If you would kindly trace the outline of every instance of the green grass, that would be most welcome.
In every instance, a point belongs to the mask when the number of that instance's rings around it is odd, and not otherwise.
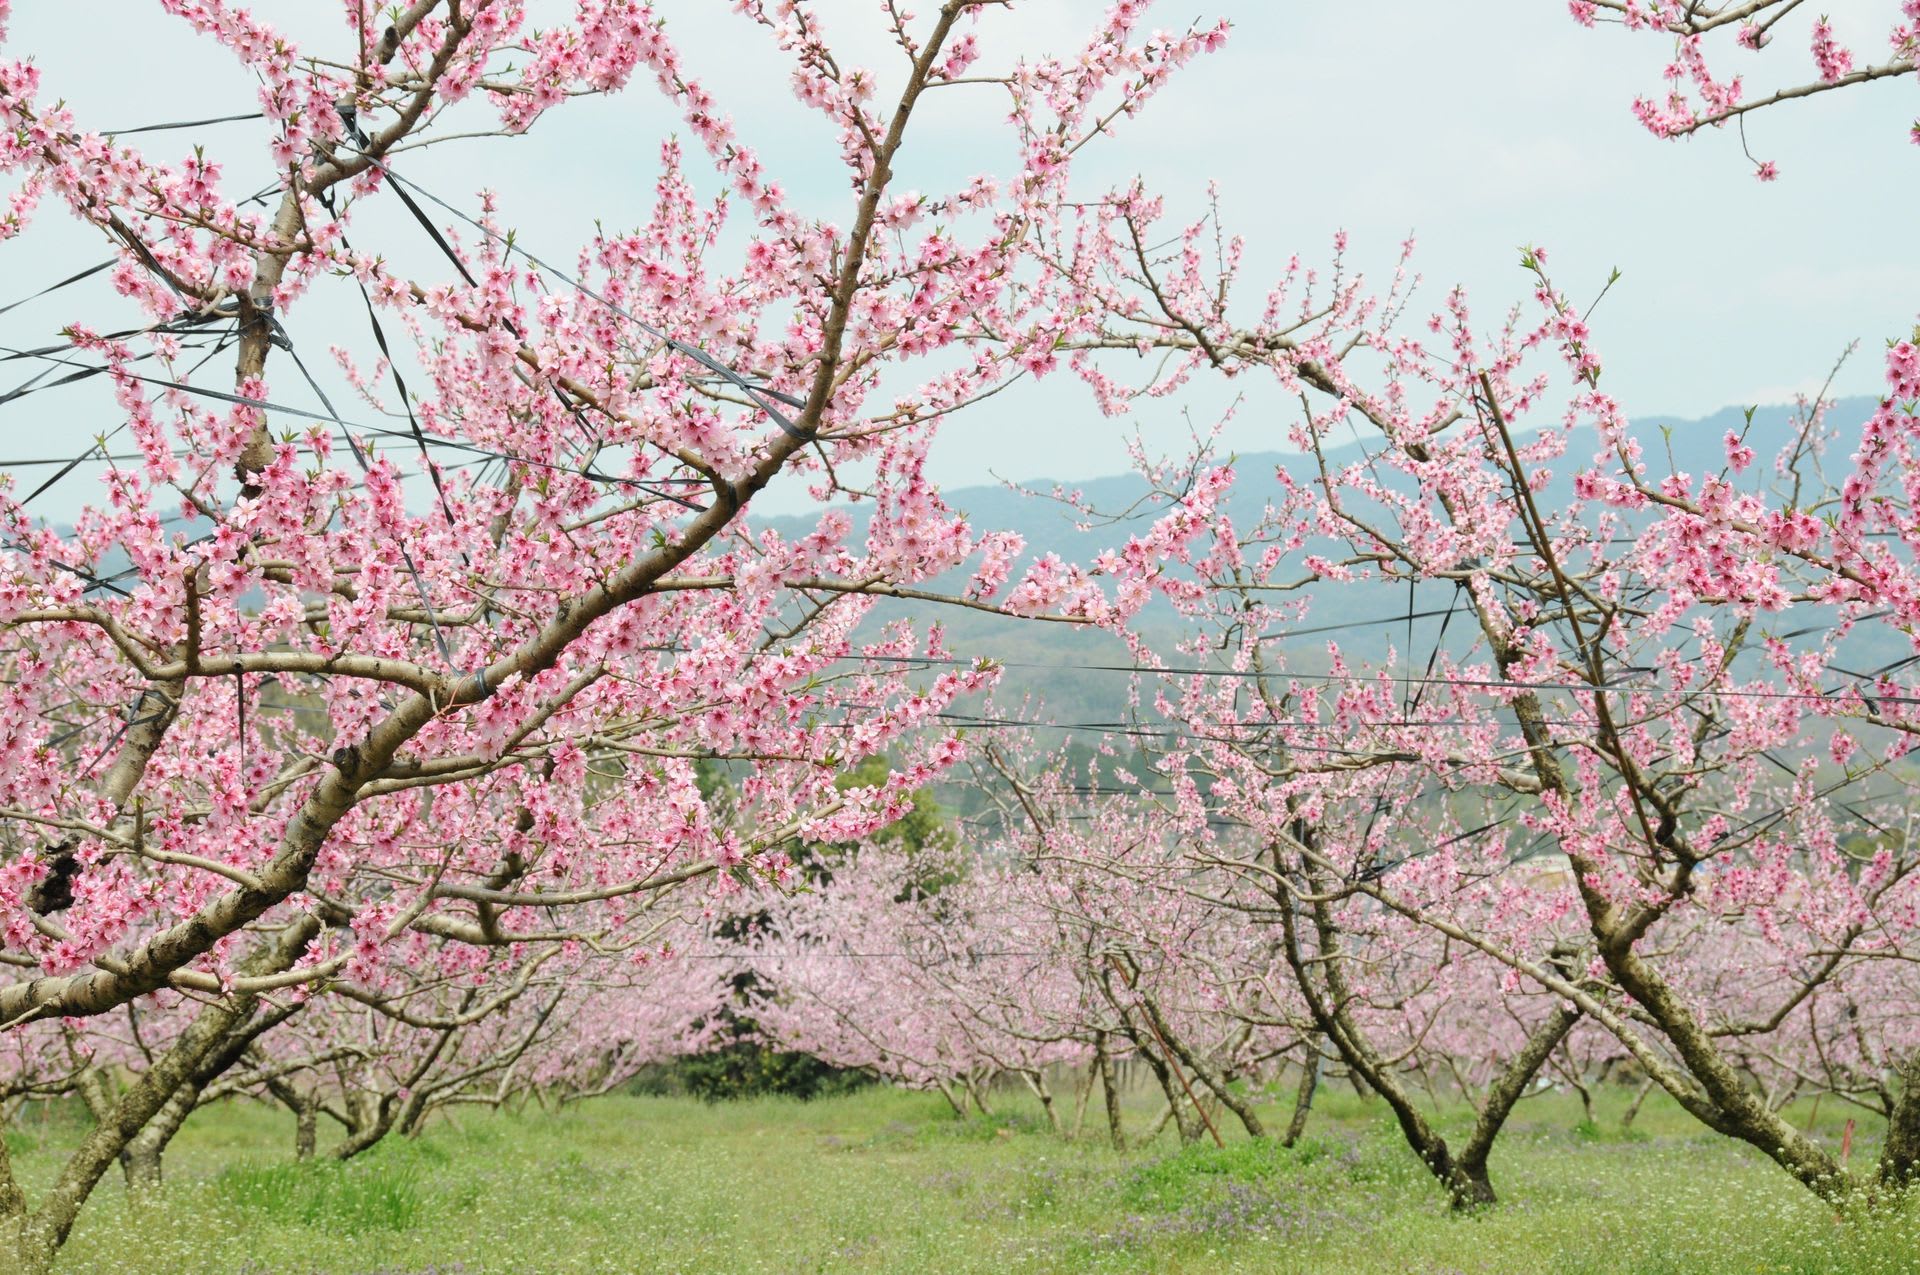
[[[1756,1154],[1700,1130],[1678,1111],[1649,1101],[1631,1138],[1620,1137],[1613,1094],[1593,1127],[1581,1128],[1578,1105],[1548,1096],[1523,1102],[1495,1155],[1494,1175],[1504,1203],[1480,1217],[1452,1217],[1377,1103],[1329,1093],[1303,1144],[1291,1150],[1238,1138],[1179,1150],[1169,1137],[1123,1157],[1099,1143],[1098,1098],[1083,1143],[1063,1143],[1011,1092],[994,1121],[955,1122],[940,1099],[880,1089],[804,1104],[772,1099],[709,1107],[686,1099],[613,1097],[553,1115],[465,1113],[413,1140],[395,1139],[347,1165],[291,1163],[291,1118],[264,1106],[232,1103],[194,1117],[168,1158],[166,1193],[154,1204],[128,1200],[116,1177],[102,1185],[62,1258],[61,1271],[90,1275],[267,1273],[744,1272],[1338,1272],[1342,1275],[1528,1273],[1563,1275],[1904,1275],[1920,1271],[1920,1201],[1900,1213],[1840,1221]],[[26,1116],[9,1135],[29,1190],[45,1185],[86,1124],[70,1111]],[[1815,1129],[1837,1144],[1840,1114],[1827,1104]],[[1855,1159],[1874,1151],[1864,1132]]]
[[[390,1156],[350,1162],[308,1164],[243,1161],[222,1169],[212,1182],[213,1191],[234,1211],[256,1214],[263,1225],[315,1227],[354,1238],[378,1232],[413,1230],[423,1218],[422,1175],[418,1165]]]

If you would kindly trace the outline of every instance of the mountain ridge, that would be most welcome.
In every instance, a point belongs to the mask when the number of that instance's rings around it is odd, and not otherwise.
[[[995,696],[1003,715],[1031,696],[1019,714],[1084,725],[1121,724],[1128,686],[1123,669],[1134,663],[1124,643],[1110,633],[1004,617],[949,606],[882,599],[862,627],[866,638],[892,620],[941,623],[948,648],[960,657],[987,656],[1007,665]],[[1444,616],[1455,590],[1436,584],[1411,592],[1401,584],[1369,581],[1316,588],[1300,641],[1285,646],[1289,666],[1304,672],[1326,671],[1333,642],[1352,661],[1379,662],[1395,650],[1425,656],[1437,641],[1453,654],[1465,654],[1478,632]],[[1019,484],[971,485],[942,493],[978,530],[1015,530],[1027,540],[1012,577],[1049,551],[1070,562],[1086,561],[1140,529],[1138,523],[1079,528],[1076,514],[1042,494],[1057,489],[1079,493],[1095,509],[1124,509],[1148,492],[1139,474],[1113,474],[1084,479],[1038,479]],[[1631,425],[1656,473],[1667,463],[1692,475],[1725,467],[1725,433],[1744,431],[1764,466],[1788,437],[1795,408],[1785,404],[1752,409],[1729,407],[1700,418],[1646,417]],[[1252,525],[1273,487],[1258,475],[1305,461],[1302,453],[1260,452],[1232,456],[1238,477],[1222,508],[1241,527]],[[1541,495],[1547,504],[1571,498],[1572,475],[1594,451],[1591,430],[1581,430],[1569,441],[1567,457]],[[1142,615],[1139,629],[1164,656],[1184,630],[1170,606],[1161,601]],[[1857,397],[1834,401],[1826,419],[1839,428],[1840,446],[1877,405],[1875,398]],[[785,515],[761,522],[791,537],[813,529],[813,517]],[[970,568],[933,580],[929,589],[956,593],[965,587]],[[1874,634],[1871,649],[1853,651],[1856,659],[1877,660],[1900,654]],[[862,542],[871,506],[843,505],[855,517],[850,543]],[[1330,464],[1365,459],[1360,442],[1330,450]]]

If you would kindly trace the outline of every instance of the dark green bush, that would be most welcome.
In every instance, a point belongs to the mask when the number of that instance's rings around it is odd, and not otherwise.
[[[786,1096],[804,1100],[847,1093],[875,1082],[866,1072],[834,1067],[807,1053],[770,1049],[752,1040],[736,1040],[708,1052],[651,1068],[635,1079],[634,1092],[666,1096],[683,1094],[714,1102],[763,1096]]]

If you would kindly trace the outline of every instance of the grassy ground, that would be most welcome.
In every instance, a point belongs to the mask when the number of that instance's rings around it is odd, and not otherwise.
[[[1578,1109],[1551,1095],[1523,1102],[1494,1159],[1503,1204],[1480,1217],[1452,1218],[1381,1110],[1343,1094],[1326,1097],[1307,1142],[1291,1152],[1243,1140],[1178,1152],[1169,1140],[1121,1157],[1093,1140],[1071,1146],[1043,1131],[1008,1094],[998,1120],[957,1123],[937,1097],[872,1090],[810,1104],[759,1101],[709,1107],[686,1099],[610,1098],[558,1115],[465,1115],[412,1141],[396,1140],[345,1166],[290,1163],[291,1119],[269,1108],[234,1104],[195,1117],[169,1154],[167,1193],[153,1206],[130,1203],[116,1179],[102,1185],[65,1253],[61,1270],[89,1275],[348,1272],[398,1275],[521,1272],[1136,1272],[1545,1273],[1584,1275],[1758,1272],[1899,1275],[1920,1271],[1920,1202],[1893,1216],[1840,1221],[1756,1154],[1700,1131],[1681,1113],[1649,1102],[1631,1140],[1578,1124]],[[80,1136],[77,1119],[27,1120],[9,1135],[30,1190],[52,1177],[59,1148]]]

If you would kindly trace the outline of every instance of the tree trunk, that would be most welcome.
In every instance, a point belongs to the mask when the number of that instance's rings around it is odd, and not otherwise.
[[[14,1176],[6,1134],[9,1121],[4,1107],[0,1107],[0,1258],[9,1255],[22,1256],[25,1248],[23,1231],[26,1218],[26,1199]]]
[[[1150,1048],[1134,1025],[1131,1013],[1121,1005],[1103,971],[1102,990],[1110,1006],[1118,1013],[1121,1029],[1133,1044],[1135,1056],[1142,1058],[1152,1069],[1166,1094],[1184,1144],[1197,1140],[1201,1126],[1223,1147],[1218,1131],[1200,1103],[1165,1036],[1159,1029],[1158,1016],[1140,991],[1137,967],[1131,975],[1117,956],[1109,955],[1109,964],[1129,993],[1131,1000],[1141,1008],[1147,1034],[1152,1035],[1154,1047]],[[1179,1101],[1183,1093],[1186,1099],[1186,1106]]]
[[[1169,1114],[1175,1125],[1180,1142],[1184,1146],[1199,1142],[1202,1135],[1201,1124],[1190,1100],[1176,1083],[1168,1066],[1156,1053],[1140,1047],[1136,1041],[1136,1052],[1147,1064],[1155,1076],[1169,1104]]]
[[[297,1003],[276,1007],[265,1014],[253,1014],[254,1005],[238,1016],[232,1027],[204,1054],[163,1105],[129,1143],[120,1157],[130,1195],[149,1196],[163,1186],[163,1158],[168,1145],[201,1101],[207,1087],[244,1057],[261,1035],[297,1012]]]
[[[317,1123],[318,1103],[311,1098],[301,1100],[295,1108],[295,1123],[294,1154],[297,1162],[309,1161],[315,1156],[317,1140]]]
[[[330,1152],[333,1159],[344,1162],[376,1145],[392,1129],[394,1121],[394,1099],[392,1095],[374,1095],[361,1093],[350,1095],[346,1110],[350,1118],[346,1137]]]
[[[146,1127],[128,1143],[120,1158],[128,1194],[135,1199],[150,1199],[158,1193],[163,1184],[163,1150],[166,1139],[164,1135],[152,1133],[155,1123],[169,1119],[169,1109],[175,1105],[175,1098],[170,1100]]]
[[[1086,1112],[1097,1073],[1097,1064],[1090,1060],[1085,1074],[1076,1085],[1073,1120],[1069,1140],[1078,1143],[1084,1130]]]
[[[1474,1129],[1454,1165],[1454,1180],[1448,1183],[1456,1210],[1495,1203],[1495,1197],[1488,1175],[1487,1161],[1494,1142],[1508,1115],[1554,1050],[1558,1048],[1580,1016],[1580,1010],[1566,1004],[1558,1005],[1499,1074],[1483,1102]]]
[[[1154,1027],[1157,1035],[1175,1057],[1189,1068],[1213,1093],[1225,1107],[1233,1112],[1251,1137],[1262,1138],[1267,1135],[1251,1104],[1232,1092],[1223,1076],[1208,1065],[1176,1036],[1159,1008],[1157,1001],[1142,989],[1136,987],[1135,992]]]
[[[1749,1090],[1731,1059],[1664,976],[1634,948],[1663,910],[1659,906],[1638,905],[1623,907],[1596,883],[1608,875],[1605,865],[1580,851],[1564,846],[1599,955],[1617,985],[1658,1029],[1679,1059],[1691,1084],[1674,1083],[1678,1077],[1660,1077],[1661,1083],[1687,1111],[1710,1128],[1753,1145],[1823,1199],[1834,1203],[1853,1193],[1857,1185],[1840,1162],[1774,1112]],[[1530,691],[1516,698],[1511,707],[1532,750],[1535,770],[1544,789],[1564,796],[1572,790],[1550,743],[1540,699]],[[1478,618],[1491,643],[1497,666],[1503,673],[1519,660],[1521,652],[1506,641],[1501,629],[1476,602]],[[1523,481],[1516,480],[1516,492],[1525,502],[1532,500]]]
[[[1630,1130],[1645,1100],[1654,1087],[1655,1081],[1649,1076],[1640,1086],[1622,1118],[1620,1129],[1623,1134]]]
[[[150,1144],[144,1145],[137,1139],[120,1158],[129,1195],[138,1199],[150,1199],[157,1195],[163,1184],[163,1158],[159,1148]]]
[[[1095,1042],[1096,1061],[1102,1085],[1110,1139],[1115,1150],[1124,1152],[1126,1145],[1119,1091],[1116,1079],[1116,1071],[1111,1054],[1107,1046],[1108,1037],[1106,1031],[1096,1033]]]
[[[39,1208],[29,1212],[11,1199],[0,1200],[0,1208],[13,1208],[14,1261],[11,1269],[26,1275],[46,1275],[92,1189],[203,1056],[239,1016],[231,1001],[218,1001],[204,1008],[178,1039],[115,1104],[107,1119],[99,1122],[70,1158]]]
[[[1687,1103],[1689,1111],[1712,1128],[1753,1145],[1825,1201],[1836,1202],[1852,1194],[1859,1186],[1838,1160],[1771,1109],[1749,1089],[1728,1058],[1670,985],[1623,940],[1603,932],[1603,926],[1594,927],[1610,971],[1623,990],[1654,1020],[1699,1087],[1702,1097]]]
[[[1580,1016],[1572,1006],[1559,1005],[1502,1071],[1483,1104],[1475,1128],[1458,1156],[1435,1127],[1427,1120],[1405,1085],[1367,1038],[1348,1008],[1354,1002],[1340,953],[1340,933],[1329,906],[1321,900],[1308,904],[1317,942],[1317,966],[1326,982],[1325,996],[1314,982],[1301,948],[1293,908],[1282,909],[1283,953],[1319,1030],[1336,1049],[1357,1082],[1361,1078],[1387,1102],[1415,1154],[1449,1193],[1454,1209],[1473,1209],[1497,1202],[1487,1169],[1488,1155],[1504,1121],[1532,1079]]]
[[[418,1138],[423,1131],[426,1121],[435,1108],[428,1101],[430,1094],[425,1091],[417,1092],[407,1103],[402,1116],[396,1122],[405,1137],[411,1139]]]
[[[1388,1103],[1410,1147],[1435,1178],[1454,1192],[1455,1166],[1450,1148],[1421,1112],[1416,1102],[1358,1027],[1348,1008],[1353,999],[1346,982],[1338,929],[1327,903],[1318,900],[1309,905],[1318,943],[1317,962],[1327,986],[1324,997],[1315,982],[1301,948],[1293,907],[1281,908],[1284,956],[1318,1029],[1341,1056],[1358,1091],[1363,1082]]]
[[[1052,1132],[1059,1136],[1063,1132],[1061,1122],[1055,1107],[1054,1097],[1045,1080],[1044,1074],[1036,1070],[1020,1072],[1022,1077],[1039,1101]]]
[[[1296,1145],[1304,1133],[1317,1087],[1322,1061],[1317,1042],[1309,1040],[1307,1054],[1303,1067],[1292,1114],[1287,1130],[1282,1140],[1282,1145],[1290,1148]]]
[[[1581,1070],[1572,1059],[1568,1058],[1566,1067],[1559,1072],[1575,1091],[1581,1101],[1583,1113],[1583,1123],[1590,1127],[1596,1126],[1593,1092],[1594,1085],[1604,1080],[1604,1068],[1600,1078],[1591,1084],[1584,1079]]]
[[[100,1121],[69,1158],[38,1209],[28,1211],[9,1175],[0,1185],[0,1226],[14,1242],[12,1270],[24,1275],[46,1275],[95,1185],[181,1085],[190,1080],[232,1031],[252,1015],[259,1001],[256,994],[239,994],[212,1001],[200,1010],[171,1047],[151,1063],[144,1074],[118,1097],[108,1119]],[[306,917],[290,925],[242,965],[242,974],[258,975],[290,968],[319,931],[319,921]]]
[[[74,1087],[96,1123],[111,1119],[117,1102],[117,1096],[105,1070],[97,1066],[88,1066],[77,1078]]]
[[[201,1089],[190,1077],[179,1084],[163,1106],[128,1143],[120,1158],[129,1194],[136,1197],[147,1197],[158,1191],[163,1183],[163,1155],[166,1147],[197,1103]]]

